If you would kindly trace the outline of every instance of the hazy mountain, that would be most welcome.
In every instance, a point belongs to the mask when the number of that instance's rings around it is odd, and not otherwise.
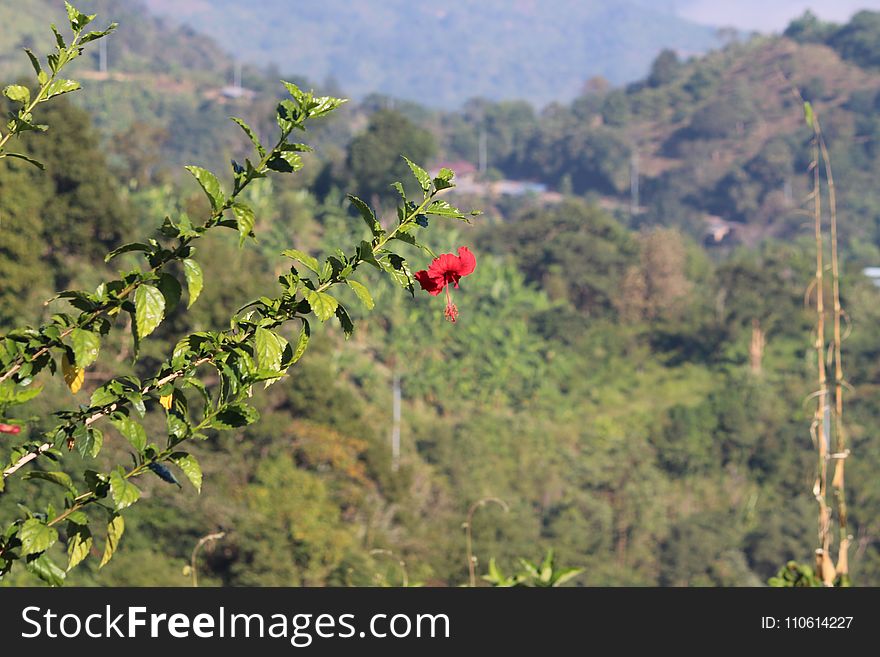
[[[282,74],[303,74],[314,80],[336,79],[347,93],[356,96],[376,91],[432,105],[455,105],[472,96],[531,99],[538,104],[575,97],[589,77],[600,75],[616,84],[643,77],[656,54],[665,46],[685,55],[704,51],[717,44],[713,29],[686,21],[675,15],[672,1],[614,0],[457,0],[447,3],[419,0],[373,0],[354,2],[347,0],[258,0],[244,4],[235,0],[145,0],[150,9],[181,21],[217,39],[226,49],[248,62],[276,65]]]

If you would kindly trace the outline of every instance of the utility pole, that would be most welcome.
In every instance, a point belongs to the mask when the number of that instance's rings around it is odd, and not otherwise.
[[[395,372],[393,376],[392,387],[393,398],[392,407],[392,425],[391,440],[392,462],[392,471],[395,472],[399,469],[400,451],[401,399],[401,385],[399,375]]]

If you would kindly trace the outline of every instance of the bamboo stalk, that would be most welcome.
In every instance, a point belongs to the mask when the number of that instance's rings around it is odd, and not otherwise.
[[[843,422],[843,383],[844,379],[841,353],[842,349],[841,321],[843,312],[840,297],[840,274],[838,248],[836,193],[830,157],[821,129],[818,117],[814,115],[814,127],[822,158],[828,191],[830,226],[833,309],[833,326],[835,429],[835,463],[832,487],[836,501],[839,538],[838,559],[836,569],[838,575],[843,579],[848,578],[848,548],[850,542],[847,523],[847,511],[845,491],[845,467],[846,459],[849,454]]]
[[[812,199],[816,248],[815,292],[816,296],[816,335],[815,346],[817,358],[818,378],[817,404],[814,422],[816,429],[818,453],[818,477],[813,491],[819,507],[818,518],[818,534],[817,565],[820,577],[826,586],[833,585],[834,578],[833,567],[829,568],[830,561],[828,555],[831,540],[830,527],[830,511],[827,504],[827,480],[828,438],[825,427],[828,393],[825,360],[825,325],[823,243],[819,162],[820,148],[815,116],[813,115],[811,123],[814,131],[810,169],[813,175]]]

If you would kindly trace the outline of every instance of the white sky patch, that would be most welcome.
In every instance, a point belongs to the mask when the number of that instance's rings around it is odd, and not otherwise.
[[[863,9],[880,10],[880,0],[814,0],[810,1],[790,0],[736,0],[732,2],[722,2],[718,0],[678,0],[678,15],[699,23],[720,26],[730,26],[745,30],[756,30],[762,32],[781,32],[793,18],[800,16],[808,9],[822,19],[837,22],[846,22],[856,12]]]

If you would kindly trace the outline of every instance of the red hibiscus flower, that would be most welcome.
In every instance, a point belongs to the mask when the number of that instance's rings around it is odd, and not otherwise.
[[[6,424],[0,423],[0,433],[14,434],[18,434],[21,430],[20,426]]]
[[[475,255],[465,246],[458,248],[458,256],[451,254],[442,254],[433,260],[428,269],[416,272],[414,276],[424,290],[435,296],[445,290],[447,303],[444,315],[449,321],[454,323],[457,319],[458,309],[452,301],[449,288],[450,284],[458,288],[460,279],[470,274],[475,270],[476,264]]]

